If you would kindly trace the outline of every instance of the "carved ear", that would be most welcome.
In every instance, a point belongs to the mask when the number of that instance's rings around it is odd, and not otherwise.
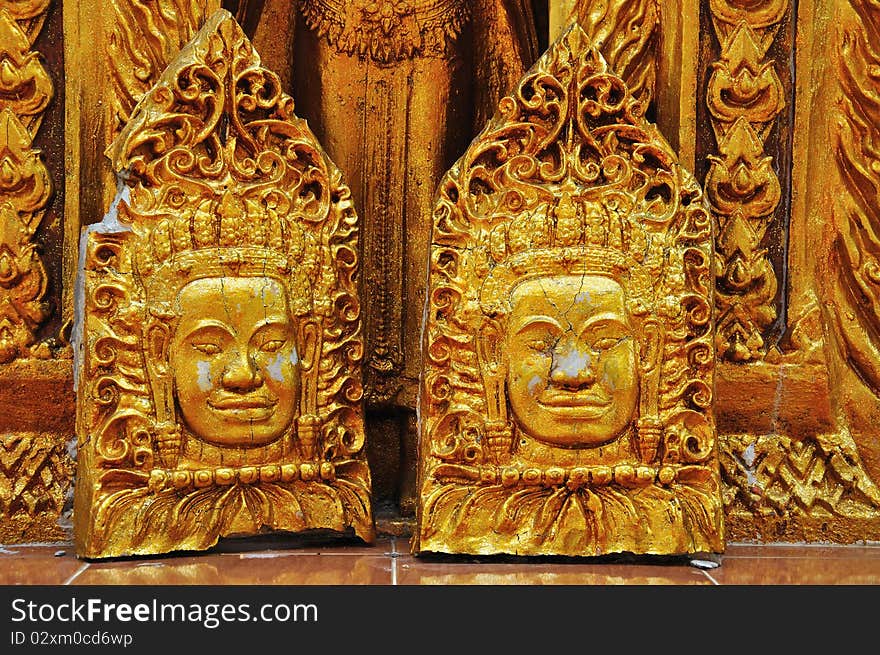
[[[168,359],[171,333],[169,326],[163,322],[149,322],[144,338],[144,345],[147,370],[157,421],[161,424],[174,421],[175,415],[172,386]]]
[[[170,339],[170,331],[167,325],[163,323],[153,323],[147,328],[147,332],[145,338],[145,345],[148,365],[152,367],[156,374],[164,376],[168,374],[168,359]]]
[[[310,371],[315,364],[319,355],[318,351],[320,340],[320,326],[317,321],[312,318],[301,323],[300,330],[300,336],[298,346],[298,351],[301,367],[304,372]]]
[[[503,354],[505,332],[496,319],[485,317],[477,332],[475,342],[479,365],[485,390],[488,423],[496,425],[506,425],[507,418],[506,395],[504,391],[504,379],[506,375]]]
[[[660,363],[664,337],[663,329],[660,323],[655,319],[648,319],[643,323],[642,328],[644,336],[641,346],[641,358],[640,365],[643,373],[647,373],[653,371]]]
[[[503,361],[502,355],[504,332],[500,324],[496,319],[487,317],[483,321],[478,330],[476,337],[476,348],[480,367],[487,371],[497,373]]]

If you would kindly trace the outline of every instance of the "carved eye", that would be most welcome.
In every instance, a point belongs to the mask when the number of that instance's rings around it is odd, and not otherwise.
[[[599,351],[607,350],[612,348],[616,346],[623,341],[623,338],[609,337],[603,337],[596,340],[593,344],[593,349]]]
[[[260,345],[260,350],[263,352],[273,353],[276,352],[282,348],[286,342],[285,340],[268,340]]]
[[[192,347],[196,350],[207,355],[215,355],[220,353],[222,349],[218,344],[209,342],[193,342]]]

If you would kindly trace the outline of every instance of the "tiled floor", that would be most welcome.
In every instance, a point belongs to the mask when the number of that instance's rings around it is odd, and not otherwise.
[[[74,557],[72,544],[34,545],[10,545],[0,548],[0,584],[92,585],[97,584],[148,585],[210,584],[265,585],[499,585],[512,584],[571,585],[880,585],[880,544],[856,546],[729,544],[718,568],[703,570],[683,560],[606,559],[601,561],[548,558],[531,559],[503,558],[418,558],[411,555],[406,537],[381,537],[370,547],[348,542],[331,545],[301,545],[291,548],[279,543],[231,543],[216,552],[100,562],[83,562]]]

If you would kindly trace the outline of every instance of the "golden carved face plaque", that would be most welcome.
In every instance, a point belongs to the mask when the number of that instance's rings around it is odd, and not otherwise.
[[[77,394],[79,451],[75,526],[78,554],[90,558],[210,548],[220,537],[254,535],[268,531],[349,530],[369,541],[373,535],[369,474],[363,450],[360,311],[356,290],[357,219],[341,176],[281,91],[277,76],[264,69],[242,31],[225,10],[212,16],[142,101],[108,152],[128,186],[113,212],[84,238],[82,330]]]
[[[677,554],[723,550],[723,521],[713,413],[712,227],[700,190],[655,127],[643,118],[644,105],[608,67],[579,26],[573,25],[499,105],[499,111],[441,183],[433,224],[427,313],[424,330],[425,368],[420,395],[419,516],[415,552],[599,555],[608,553]]]
[[[294,325],[282,281],[265,277],[243,278],[218,277],[196,280],[187,284],[178,295],[179,319],[170,346],[169,364],[174,384],[175,396],[182,419],[191,433],[206,441],[217,445],[244,448],[266,445],[275,441],[292,428],[298,404],[300,384],[299,358]]]
[[[619,437],[631,424],[636,414],[638,395],[637,351],[633,326],[627,310],[624,289],[610,277],[586,276],[556,276],[526,280],[512,291],[505,344],[508,398],[514,419],[524,433],[539,441],[571,448],[603,444]]]

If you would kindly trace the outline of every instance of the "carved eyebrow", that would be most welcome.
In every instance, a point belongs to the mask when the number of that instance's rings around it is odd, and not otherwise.
[[[289,339],[294,337],[293,327],[291,323],[269,318],[259,323],[254,329],[249,339],[249,343],[259,342],[265,339],[272,340],[278,338]]]
[[[589,330],[595,329],[607,325],[620,328],[629,333],[633,330],[623,321],[619,315],[610,312],[606,312],[592,316],[585,322],[581,331],[581,337]]]
[[[186,338],[191,338],[194,336],[199,336],[202,332],[220,331],[230,336],[234,336],[234,331],[230,326],[220,321],[212,319],[201,319],[195,326],[195,327],[187,332]]]
[[[536,316],[531,316],[520,325],[515,327],[514,334],[518,334],[524,331],[533,325],[546,325],[560,332],[564,331],[562,327],[554,318],[543,315],[538,315]]]
[[[285,330],[292,329],[292,323],[285,318],[281,318],[274,316],[269,316],[256,324],[254,330],[255,333],[266,328],[276,327]]]

